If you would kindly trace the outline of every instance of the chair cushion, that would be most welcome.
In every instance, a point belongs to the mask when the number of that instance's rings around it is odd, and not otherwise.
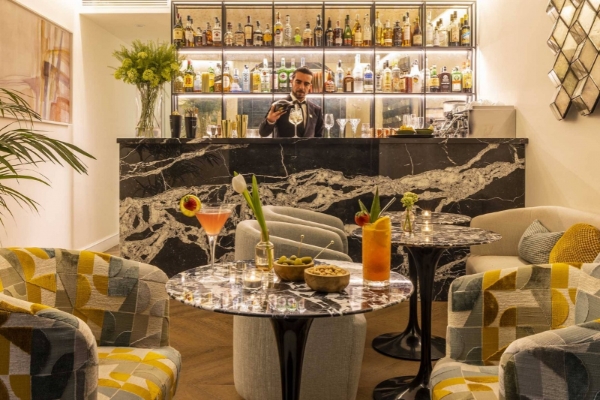
[[[481,366],[458,362],[446,357],[437,362],[432,372],[431,378],[432,400],[465,400],[469,399],[484,400],[494,400],[498,399],[499,388],[498,379],[499,366]]]
[[[528,265],[528,263],[520,258],[515,256],[484,256],[470,255],[467,260],[466,265],[466,274],[469,275],[488,271],[497,269],[501,269],[517,267]]]
[[[600,251],[600,230],[593,226],[588,224],[579,223],[572,226],[568,229],[560,240],[555,245],[550,254],[549,263],[572,262],[591,263]]]
[[[178,351],[170,347],[164,347],[153,349],[146,349],[126,347],[112,347],[100,346],[98,350],[99,361],[98,386],[98,399],[123,399],[132,400],[136,399],[153,400],[171,399],[175,393],[177,380],[181,365],[181,357]]]
[[[575,323],[579,324],[600,319],[600,264],[593,263],[591,264],[584,264],[580,267],[582,271],[576,297],[575,314]]]
[[[519,256],[524,260],[532,264],[543,264],[548,263],[550,253],[558,241],[565,232],[550,232],[537,218],[524,232],[519,242],[518,248]]]

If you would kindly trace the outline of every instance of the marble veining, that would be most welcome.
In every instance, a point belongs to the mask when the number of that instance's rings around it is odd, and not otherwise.
[[[432,224],[455,225],[467,225],[471,222],[471,217],[464,215],[452,213],[436,212],[431,212],[431,219],[428,221]],[[400,224],[405,216],[403,211],[398,211],[394,212],[389,212],[385,214],[390,217],[392,224]],[[423,217],[421,211],[416,214],[415,222],[420,225],[426,221]]]
[[[232,277],[225,274],[226,269],[221,266],[214,269],[208,278],[201,273],[207,270],[207,266],[195,268],[173,276],[167,283],[166,288],[171,297],[185,304],[206,310],[230,314],[276,318],[309,318],[328,317],[363,313],[385,308],[408,299],[413,290],[413,285],[407,278],[395,272],[391,273],[389,287],[382,289],[370,289],[363,286],[362,265],[353,263],[321,260],[346,269],[351,275],[350,284],[341,293],[329,293],[315,292],[303,282],[292,282],[282,281],[275,275],[274,282],[263,289],[252,291],[245,289]],[[290,307],[278,310],[276,302],[278,298],[304,300],[304,307],[294,309]],[[360,289],[356,293],[353,288]],[[254,267],[250,261],[249,266]]]

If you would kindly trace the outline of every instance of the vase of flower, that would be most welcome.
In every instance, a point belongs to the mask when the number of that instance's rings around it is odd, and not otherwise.
[[[407,233],[408,234],[412,234],[414,231],[415,224],[415,220],[416,216],[413,210],[407,208],[401,215],[401,221],[402,221],[401,225],[403,232]]]
[[[255,247],[255,262],[256,268],[265,271],[271,271],[273,267],[274,255],[274,246],[272,242],[268,241],[261,240]]]
[[[162,98],[161,87],[153,87],[150,85],[139,84],[141,85],[137,85],[138,90],[138,94],[136,98],[136,104],[139,117],[136,127],[136,137],[159,137],[161,132],[162,123]]]

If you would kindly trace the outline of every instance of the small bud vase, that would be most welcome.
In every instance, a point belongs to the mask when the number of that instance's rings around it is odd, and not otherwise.
[[[414,234],[415,222],[416,216],[412,209],[407,209],[402,213],[401,218],[401,225],[402,229],[405,234],[412,235]]]
[[[256,268],[265,271],[270,271],[273,269],[274,255],[274,245],[269,241],[265,241],[261,240],[255,247],[255,262]]]

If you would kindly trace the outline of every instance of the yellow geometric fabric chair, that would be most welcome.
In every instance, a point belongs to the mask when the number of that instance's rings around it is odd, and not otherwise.
[[[57,249],[25,248],[0,248],[0,399],[170,399],[174,396],[181,365],[181,355],[169,345],[169,302],[165,287],[167,276],[160,270],[153,266],[100,253]]]

